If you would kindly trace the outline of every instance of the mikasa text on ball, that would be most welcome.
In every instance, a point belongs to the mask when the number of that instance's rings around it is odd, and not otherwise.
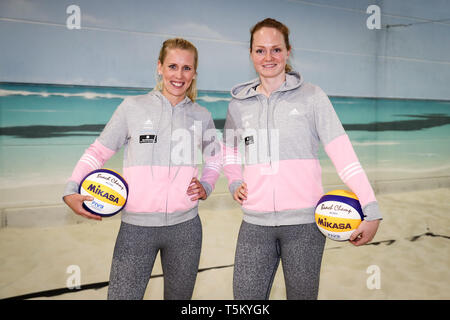
[[[321,232],[330,239],[340,241],[348,240],[353,232],[360,224],[364,217],[359,201],[356,195],[352,192],[344,190],[333,190],[322,196],[317,205],[315,211],[315,220],[318,227]]]
[[[125,206],[128,194],[128,185],[122,176],[118,173],[109,169],[99,169],[91,172],[84,178],[80,184],[79,191],[80,195],[88,195],[93,197],[94,201],[84,201],[83,206],[86,210],[94,214],[104,217],[115,215]]]

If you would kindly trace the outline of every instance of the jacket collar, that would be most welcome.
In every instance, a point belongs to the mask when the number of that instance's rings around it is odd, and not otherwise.
[[[161,91],[154,89],[148,93],[150,94],[148,95],[154,95],[160,99],[160,100],[166,104],[170,105],[172,107],[171,103],[170,102],[162,93]],[[174,106],[173,107],[175,107],[179,108],[184,107],[188,105],[192,102],[190,98],[188,96],[184,96],[186,97],[176,105]]]
[[[237,85],[232,88],[231,93],[232,97],[241,100],[245,99],[259,95],[259,93],[254,89],[260,84],[260,80],[261,79],[257,78],[250,81]],[[286,73],[286,79],[277,91],[286,91],[293,90],[301,86],[303,82],[303,77],[299,73],[295,72]]]

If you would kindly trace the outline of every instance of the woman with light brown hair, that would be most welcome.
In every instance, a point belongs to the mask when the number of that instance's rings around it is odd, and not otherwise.
[[[344,182],[359,198],[365,218],[351,237],[351,244],[362,245],[371,240],[376,233],[381,215],[371,186],[333,107],[326,94],[316,85],[306,82],[300,74],[293,71],[288,61],[292,49],[289,40],[289,28],[275,19],[268,18],[259,22],[251,29],[250,54],[258,78],[236,86],[231,91],[232,99],[230,103],[224,129],[224,172],[229,182],[229,189],[234,199],[241,204],[244,215],[237,242],[233,282],[234,298],[239,299],[268,299],[275,274],[281,259],[288,299],[317,299],[321,264],[325,239],[315,224],[314,215],[315,207],[323,193],[318,148],[322,144]],[[241,142],[245,151],[244,166],[242,171],[239,147]]]

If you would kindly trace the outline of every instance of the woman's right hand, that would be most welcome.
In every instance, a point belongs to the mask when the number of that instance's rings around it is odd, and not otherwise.
[[[91,219],[98,220],[102,220],[101,216],[95,215],[93,214],[84,209],[82,205],[84,201],[91,201],[95,199],[91,196],[84,196],[80,194],[77,193],[75,194],[68,195],[63,198],[64,202],[77,214],[86,218]]]
[[[244,200],[247,200],[248,190],[247,191],[247,186],[245,182],[243,182],[235,191],[233,198],[242,205]]]

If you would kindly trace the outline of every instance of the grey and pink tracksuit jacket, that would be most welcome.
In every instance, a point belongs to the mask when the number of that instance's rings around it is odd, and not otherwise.
[[[64,191],[64,196],[78,192],[79,183],[92,170],[102,168],[106,161],[124,146],[123,175],[129,186],[129,193],[126,205],[122,212],[122,221],[135,225],[148,226],[161,226],[172,225],[192,219],[198,214],[198,201],[192,201],[186,193],[192,178],[198,176],[200,164],[204,164],[200,181],[208,195],[212,192],[221,170],[221,143],[217,140],[215,127],[210,112],[187,98],[173,107],[167,99],[157,90],[144,95],[126,97],[118,107],[98,138],[85,152],[77,163]]]
[[[333,163],[341,179],[358,196],[366,220],[382,219],[374,193],[367,177],[354,151],[351,143],[328,97],[318,86],[305,82],[297,72],[286,73],[286,81],[269,98],[257,92],[256,88],[260,82],[259,78],[236,86],[231,91],[232,99],[229,105],[223,138],[223,170],[228,179],[230,192],[233,194],[243,181],[247,184],[248,196],[242,205],[245,221],[252,224],[272,226],[313,223],[316,204],[323,194],[321,171],[318,155],[320,142]]]

